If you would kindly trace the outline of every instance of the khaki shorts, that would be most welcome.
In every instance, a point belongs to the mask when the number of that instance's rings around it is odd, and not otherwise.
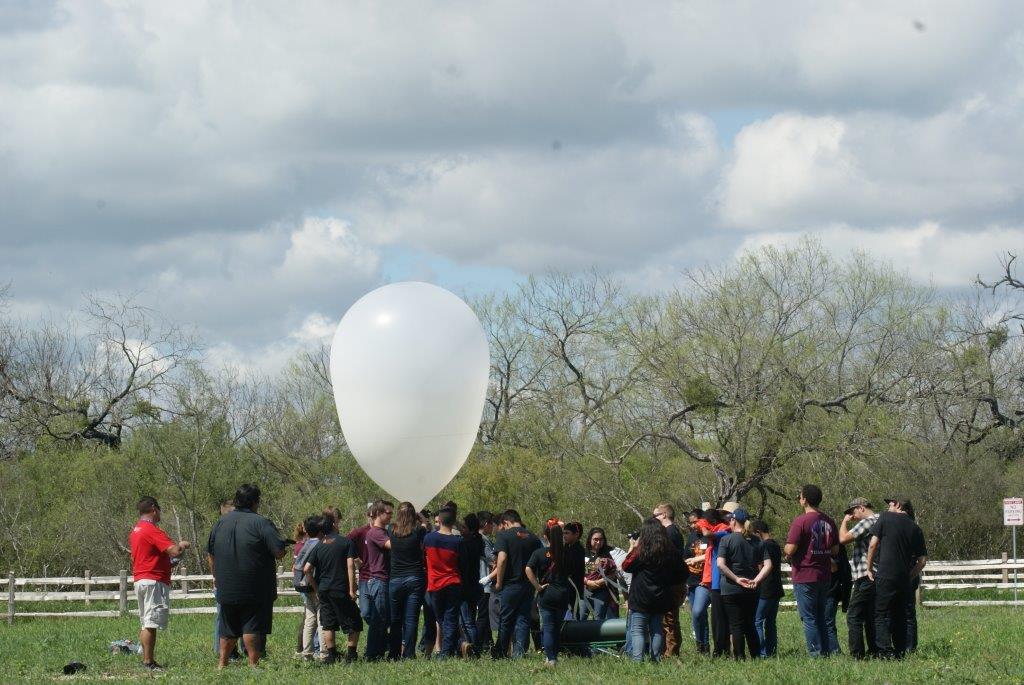
[[[138,601],[138,611],[142,628],[147,629],[166,629],[168,620],[169,610],[170,586],[161,582],[149,580],[143,580],[135,583],[135,590]]]

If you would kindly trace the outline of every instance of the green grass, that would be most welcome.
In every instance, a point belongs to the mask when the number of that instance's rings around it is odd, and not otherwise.
[[[636,664],[614,657],[562,658],[555,670],[546,670],[537,654],[516,662],[467,661],[360,664],[325,668],[292,659],[298,615],[276,615],[275,631],[269,640],[270,657],[257,672],[244,665],[234,665],[218,676],[211,646],[212,615],[172,616],[170,629],[159,634],[157,657],[168,669],[156,677],[141,670],[138,656],[112,656],[106,647],[111,640],[137,637],[138,624],[135,618],[20,619],[12,626],[0,625],[0,682],[44,682],[56,680],[119,682],[159,679],[168,683],[244,682],[313,683],[357,682],[362,683],[599,683],[765,683],[914,683],[918,682],[1019,683],[1024,679],[1024,657],[1020,651],[1024,634],[1024,609],[986,608],[936,608],[919,612],[921,644],[918,653],[902,662],[857,662],[845,657],[814,661],[805,656],[802,633],[794,611],[779,614],[781,656],[772,660],[742,663],[704,658],[692,654],[692,640],[684,640],[684,657],[659,664]],[[71,679],[60,675],[62,666],[73,659],[86,663],[89,670]],[[840,640],[845,642],[845,625],[840,626]]]

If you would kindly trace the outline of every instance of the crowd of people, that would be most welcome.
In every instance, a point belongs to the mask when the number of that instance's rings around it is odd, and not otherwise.
[[[590,656],[589,644],[561,644],[565,622],[615,619],[625,610],[625,655],[636,661],[679,655],[686,632],[691,632],[696,652],[739,659],[773,657],[778,649],[776,622],[783,591],[782,561],[789,560],[793,590],[809,656],[824,657],[842,653],[835,622],[840,608],[847,612],[848,652],[854,658],[901,658],[918,644],[914,589],[928,557],[923,536],[909,499],[886,499],[886,511],[876,512],[866,497],[851,500],[839,525],[821,510],[822,490],[814,485],[801,486],[798,499],[802,512],[794,518],[780,546],[769,526],[733,502],[690,510],[683,524],[670,503],[661,503],[629,538],[628,549],[611,546],[603,528],[593,527],[584,539],[582,523],[550,518],[539,536],[526,528],[518,511],[459,513],[456,503],[448,502],[437,512],[419,511],[410,503],[372,502],[365,524],[342,535],[339,510],[331,506],[297,524],[292,540],[283,538],[272,522],[259,514],[260,489],[246,483],[223,506],[206,544],[217,604],[214,643],[220,669],[242,657],[255,666],[265,653],[278,587],[276,564],[293,545],[293,585],[303,598],[303,615],[296,634],[296,656],[326,665],[355,661],[365,632],[363,660],[430,658],[521,658],[533,643],[552,667],[563,653]],[[173,542],[160,527],[160,505],[151,496],[138,501],[139,519],[130,536],[145,668],[160,669],[154,657],[157,630],[167,626],[172,562],[190,546],[188,541]],[[691,631],[681,628],[680,610],[689,606]]]

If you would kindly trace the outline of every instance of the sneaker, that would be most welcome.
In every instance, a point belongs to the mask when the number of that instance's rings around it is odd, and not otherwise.
[[[150,671],[164,671],[163,666],[155,662],[149,662],[147,663],[145,662],[141,665],[146,669]]]

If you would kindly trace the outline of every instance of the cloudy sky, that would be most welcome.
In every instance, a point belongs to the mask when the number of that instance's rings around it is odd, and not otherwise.
[[[326,333],[356,297],[384,282],[419,278],[469,294],[506,288],[531,271],[598,267],[641,289],[670,286],[685,267],[727,261],[746,248],[816,234],[832,250],[868,249],[922,280],[953,288],[997,267],[998,252],[1024,247],[1024,3],[1016,2],[551,2],[109,2],[0,0],[0,282],[13,281],[13,310],[23,316],[58,315],[81,304],[83,293],[131,292],[179,322],[196,326],[218,358],[266,368]]]

